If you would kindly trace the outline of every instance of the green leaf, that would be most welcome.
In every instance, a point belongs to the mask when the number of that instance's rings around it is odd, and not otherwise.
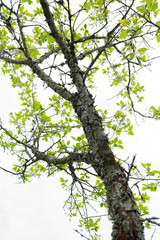
[[[146,0],[146,2],[148,10],[150,10],[151,9],[152,1],[153,0]]]
[[[100,203],[100,207],[103,207],[104,205],[104,203]]]
[[[157,41],[159,44],[160,40],[160,34],[158,34],[157,37]]]
[[[147,229],[151,229],[151,226],[149,222],[145,222],[145,225]]]
[[[81,146],[81,144],[80,143],[76,143],[75,147],[78,148],[82,147]]]
[[[78,197],[82,197],[82,195],[78,193],[77,192],[75,196]]]
[[[142,64],[140,58],[136,56],[136,58],[140,66],[142,66]]]
[[[151,7],[150,11],[154,11],[157,10],[158,6],[158,2],[155,2]]]
[[[122,29],[122,31],[120,33],[119,39],[123,39],[127,37],[127,30]]]
[[[76,141],[78,140],[73,136],[71,136],[72,139]]]
[[[120,149],[124,149],[124,146],[122,145],[118,145],[118,146]]]
[[[131,21],[127,19],[125,20],[118,20],[120,24],[121,22],[122,26],[129,26],[131,22]]]
[[[138,52],[142,54],[146,52],[148,49],[146,48],[141,48],[137,50],[139,51]]]
[[[137,9],[140,13],[145,14],[147,13],[147,10],[145,6],[143,5],[139,6],[138,5]]]

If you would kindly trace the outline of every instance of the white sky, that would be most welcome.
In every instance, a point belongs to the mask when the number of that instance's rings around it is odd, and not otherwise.
[[[52,177],[48,178],[43,176],[39,179],[33,179],[31,183],[19,184],[17,178],[1,171],[0,172],[0,235],[2,240],[55,240],[80,240],[85,239],[72,229],[77,229],[76,224],[69,222],[67,217],[64,213],[62,206],[66,196],[66,192],[59,186],[57,177]],[[139,126],[136,125],[135,130],[135,134],[132,138],[127,136],[123,139],[125,146],[125,150],[122,151],[122,155],[133,157],[134,154],[137,154],[136,161],[143,162],[150,162],[153,164],[153,168],[160,170],[160,149],[159,145],[160,141],[160,122],[156,122],[153,120],[146,120],[144,124],[138,119]],[[147,87],[146,90],[147,99],[145,103],[160,105],[160,82],[159,78],[160,74],[159,65],[159,60],[157,60],[152,69],[152,73],[146,71],[140,74],[139,77],[140,81],[144,81]],[[0,116],[5,123],[8,112],[17,110],[18,103],[16,95],[16,91],[11,88],[8,80],[3,77],[0,80]],[[155,216],[160,217],[160,210],[159,206],[160,198],[160,191],[152,194],[151,207],[151,216]],[[104,221],[102,230],[104,234],[102,240],[106,239],[110,240],[111,224]],[[97,99],[98,103],[103,102],[104,86],[102,83],[97,90],[97,95],[103,97]],[[0,161],[6,161],[6,167],[11,158],[0,150]],[[152,229],[152,230],[146,233],[146,239],[150,240],[155,228]],[[155,240],[159,239],[160,233],[160,229],[157,229],[153,238]]]

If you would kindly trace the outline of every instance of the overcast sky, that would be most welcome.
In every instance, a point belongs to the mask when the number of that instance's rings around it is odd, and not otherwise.
[[[2,240],[76,240],[80,240],[85,239],[72,229],[78,229],[76,226],[76,222],[69,222],[67,217],[64,213],[62,206],[68,194],[63,190],[61,188],[57,177],[43,177],[39,179],[33,179],[32,182],[24,184],[20,184],[16,177],[10,175],[0,170],[0,236]],[[153,168],[160,170],[160,121],[156,122],[153,120],[146,120],[144,124],[137,116],[138,122],[135,127],[135,135],[132,137],[126,136],[124,139],[125,150],[122,150],[120,154],[125,157],[129,156],[131,158],[137,153],[136,161],[141,162],[150,162],[153,164]],[[147,86],[146,91],[147,97],[145,101],[145,105],[160,105],[160,82],[159,78],[160,74],[159,61],[158,59],[152,68],[152,72],[146,71],[142,72],[138,77]],[[11,88],[8,80],[1,75],[0,84],[0,116],[5,124],[8,113],[16,111],[19,105],[17,98],[17,94],[16,90]],[[151,212],[151,216],[155,216],[160,217],[160,210],[159,206],[160,200],[160,191],[152,194],[152,198],[150,206]],[[110,240],[111,224],[104,219],[102,230],[103,235],[102,240]],[[97,96],[96,100],[99,105],[104,101],[104,82],[99,85],[96,92]],[[5,154],[0,149],[0,162],[3,162],[3,166],[9,166],[12,160],[10,156]],[[154,227],[151,231],[146,233],[146,239],[150,240],[155,229]],[[153,238],[153,240],[158,240],[160,235],[160,230],[157,229]],[[141,108],[142,112],[144,110],[142,106]]]

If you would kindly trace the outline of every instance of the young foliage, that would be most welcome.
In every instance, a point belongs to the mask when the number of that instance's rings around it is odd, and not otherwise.
[[[90,217],[93,209],[103,209],[106,214],[106,207],[113,225],[112,236],[113,240],[144,239],[143,221],[148,229],[153,218],[147,218],[149,212],[147,204],[149,200],[148,190],[156,192],[160,184],[160,171],[152,170],[150,163],[140,163],[144,171],[143,175],[135,163],[135,156],[131,163],[118,158],[116,149],[124,149],[122,138],[125,135],[134,135],[132,116],[139,115],[144,118],[152,118],[159,121],[160,115],[160,107],[150,106],[148,112],[141,112],[137,110],[138,103],[143,102],[145,86],[137,78],[137,72],[142,68],[147,67],[151,64],[150,49],[151,44],[158,44],[160,40],[160,29],[158,1],[154,0],[130,1],[113,0],[62,1],[30,0],[12,1],[8,3],[0,0],[0,43],[1,73],[10,78],[12,87],[18,89],[18,93],[21,103],[21,108],[17,113],[10,112],[10,128],[5,125],[2,118],[0,125],[0,146],[6,151],[16,156],[18,163],[14,163],[11,173],[16,175],[25,182],[34,177],[39,177],[45,173],[51,176],[59,172],[63,173],[60,178],[61,186],[70,192],[65,205],[70,217],[79,216],[79,228],[85,228],[93,240],[100,239],[98,231],[101,217],[94,218]],[[112,94],[112,105],[107,103],[99,109],[96,105],[96,100],[93,96],[96,92],[97,85],[101,83],[101,78],[105,79],[106,86]],[[138,192],[132,193],[130,185],[137,186],[137,179],[141,184],[138,188]]]

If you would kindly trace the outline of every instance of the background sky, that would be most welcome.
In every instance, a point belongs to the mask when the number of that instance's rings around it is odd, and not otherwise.
[[[2,240],[63,240],[80,240],[85,239],[72,229],[78,229],[76,225],[78,223],[73,219],[71,223],[64,213],[63,206],[68,193],[59,186],[58,177],[49,177],[43,176],[39,179],[37,178],[32,180],[32,182],[21,184],[16,177],[10,175],[0,170],[0,236]],[[154,169],[160,170],[160,121],[158,122],[149,119],[144,122],[137,116],[138,124],[135,122],[134,136],[125,136],[123,140],[125,148],[118,153],[125,158],[130,157],[131,160],[136,153],[137,154],[136,163],[141,162],[151,162]],[[138,74],[139,81],[146,85],[146,98],[140,109],[143,113],[147,105],[148,106],[153,105],[157,106],[160,105],[160,79],[159,60],[156,60],[152,68],[152,72],[146,69]],[[8,115],[9,112],[17,111],[19,104],[16,89],[11,88],[9,80],[5,76],[0,76],[0,117],[5,125],[7,125]],[[106,81],[104,79],[97,83],[96,96],[96,103],[100,106],[110,104],[106,99],[110,97],[106,93]],[[160,210],[159,206],[160,198],[160,191],[153,193],[150,205],[149,203],[151,216],[155,216],[160,217]],[[111,224],[104,218],[102,218],[102,240],[110,240],[111,228]],[[7,168],[14,162],[13,157],[4,153],[1,149],[0,152],[0,165]],[[151,240],[153,234],[155,230],[155,233],[152,239],[156,240],[160,239],[160,230],[153,227],[151,231],[146,231],[146,239]]]

